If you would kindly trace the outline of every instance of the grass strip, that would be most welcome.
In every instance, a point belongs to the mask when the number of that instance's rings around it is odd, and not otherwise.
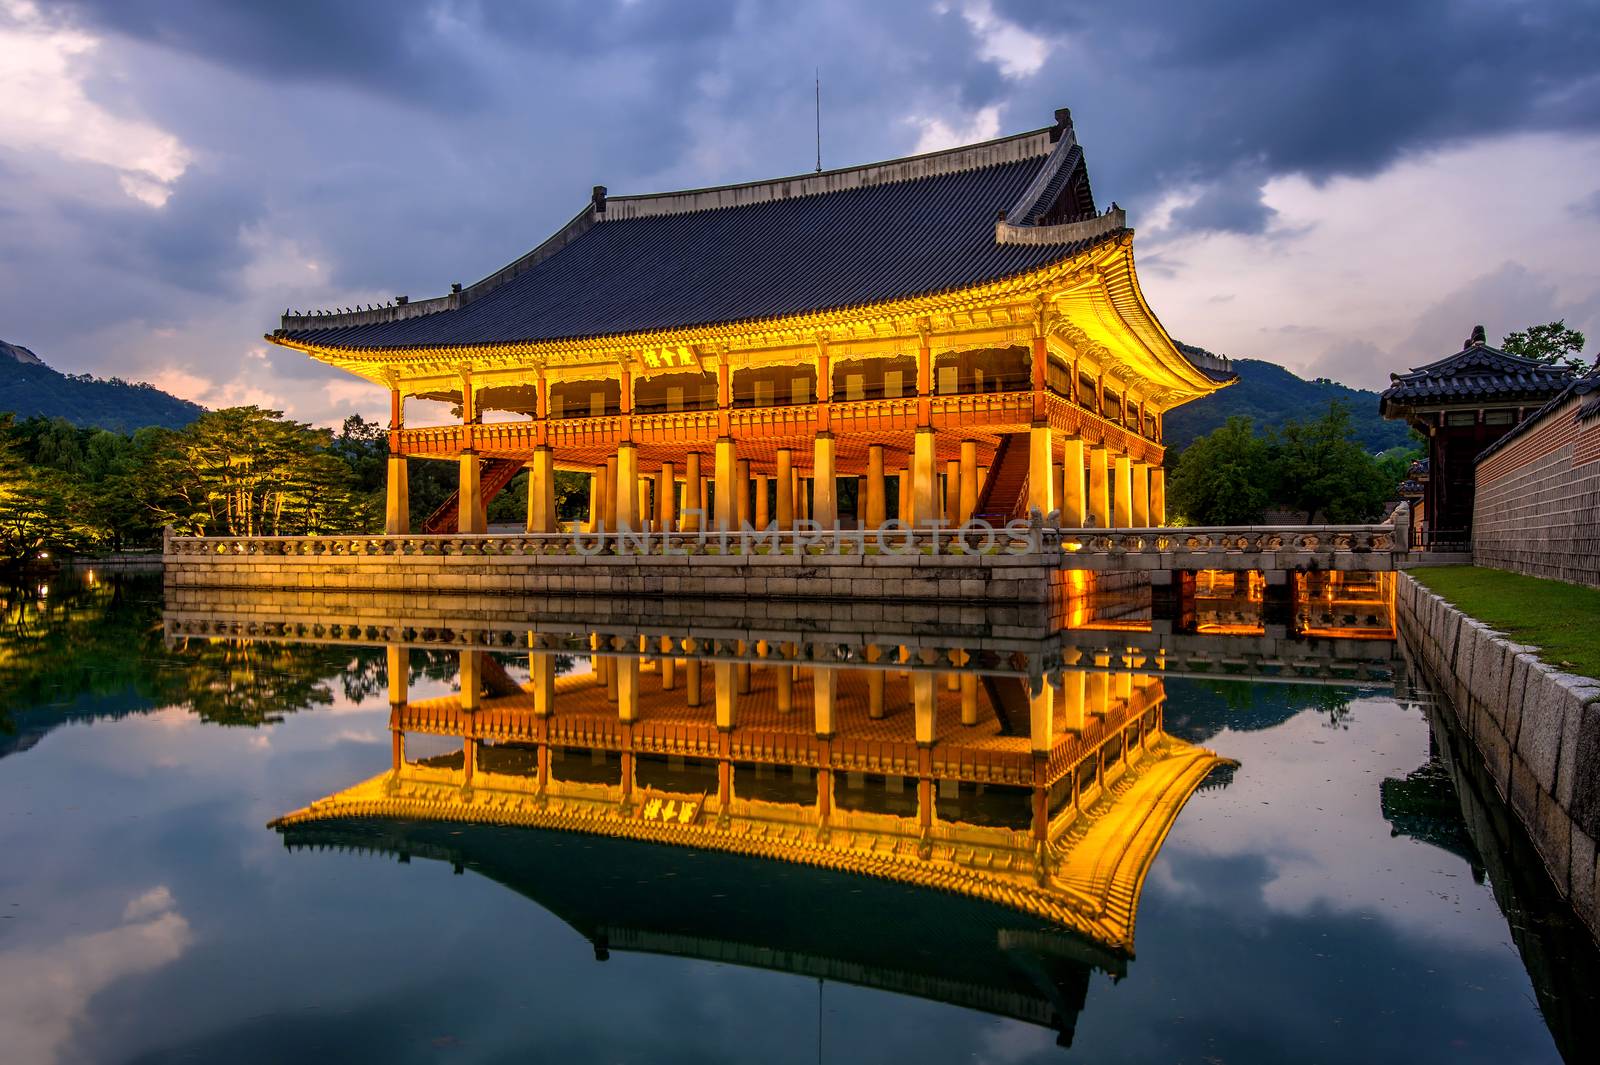
[[[1409,569],[1407,574],[1457,608],[1521,644],[1537,647],[1539,660],[1566,671],[1600,679],[1600,591],[1553,580],[1476,566],[1446,566]]]

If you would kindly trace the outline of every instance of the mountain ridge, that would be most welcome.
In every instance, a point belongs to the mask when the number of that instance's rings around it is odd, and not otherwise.
[[[78,426],[129,432],[145,426],[184,427],[206,412],[204,407],[172,395],[147,383],[64,374],[47,365],[33,350],[0,339],[0,413],[9,412],[23,419],[31,416],[60,417]]]

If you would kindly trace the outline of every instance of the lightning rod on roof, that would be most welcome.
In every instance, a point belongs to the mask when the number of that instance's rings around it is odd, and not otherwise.
[[[820,69],[816,67],[815,72],[816,124],[816,172],[820,173],[822,169],[820,138]]]

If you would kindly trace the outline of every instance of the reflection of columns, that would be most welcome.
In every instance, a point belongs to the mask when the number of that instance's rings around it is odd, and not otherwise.
[[[960,677],[961,709],[961,723],[965,726],[975,726],[978,722],[978,702],[977,698],[978,676],[970,672],[965,672]]]
[[[486,530],[485,514],[481,496],[480,466],[477,454],[472,451],[462,451],[459,458],[458,532],[465,534],[482,533]]]
[[[813,668],[812,674],[815,720],[815,733],[818,739],[830,739],[836,733],[836,687],[837,671],[829,668]]]
[[[882,445],[875,444],[868,447],[868,467],[866,479],[866,502],[863,514],[864,526],[869,529],[876,529],[881,527],[887,519],[885,491],[884,452]]]
[[[1029,441],[1029,459],[1028,504],[1029,510],[1037,509],[1042,516],[1047,516],[1055,509],[1053,495],[1053,431],[1049,424],[1032,426]]]
[[[663,462],[656,483],[656,514],[657,530],[662,532],[673,531],[676,521],[676,479],[674,462]]]
[[[474,777],[477,765],[480,742],[476,737],[463,737],[463,785],[470,785]]]
[[[1126,456],[1117,456],[1114,463],[1113,516],[1114,526],[1120,528],[1130,527],[1132,523],[1132,460]]]
[[[918,525],[931,524],[938,516],[935,433],[932,428],[920,428],[915,431],[912,464],[912,523]]]
[[[717,662],[714,666],[714,674],[716,715],[715,722],[718,729],[731,730],[736,725],[738,694],[735,689],[734,667],[732,663]]]
[[[640,660],[630,653],[611,659],[617,675],[617,703],[619,720],[624,723],[630,723],[638,720],[640,685]]]
[[[718,530],[732,531],[736,529],[738,515],[735,482],[736,478],[736,455],[734,441],[729,436],[717,439],[715,446],[715,484],[714,489],[715,525]]]
[[[1108,528],[1111,524],[1110,483],[1108,475],[1108,451],[1101,447],[1090,447],[1089,452],[1089,497],[1087,510],[1096,528]]]
[[[837,482],[835,464],[835,440],[832,432],[819,432],[814,439],[813,454],[814,497],[812,518],[825,529],[832,529],[837,521]]]
[[[1054,688],[1047,677],[1029,678],[1030,702],[1030,742],[1032,751],[1036,754],[1044,754],[1051,750],[1053,722],[1053,700]]]
[[[1071,438],[1064,441],[1063,474],[1063,494],[1058,506],[1061,512],[1061,525],[1066,528],[1082,528],[1087,514],[1085,490],[1085,446],[1082,438]]]
[[[460,685],[460,705],[463,712],[475,712],[479,707],[482,687],[481,670],[481,657],[483,652],[465,650],[458,653],[458,670]]]
[[[1164,468],[1158,466],[1150,469],[1150,521],[1153,526],[1164,526],[1166,522],[1165,475]]]
[[[793,691],[794,669],[788,662],[781,662],[773,668],[776,682],[776,699],[778,711],[784,713],[792,712],[793,706]]]
[[[911,685],[913,700],[915,742],[921,746],[930,746],[934,743],[936,720],[936,677],[931,671],[919,670],[911,673]]]
[[[1068,731],[1083,732],[1086,720],[1085,708],[1086,704],[1088,675],[1080,670],[1069,670],[1064,674],[1063,685],[1063,728]]]
[[[605,472],[603,479],[603,523],[607,531],[615,531],[617,527],[618,463],[617,455],[607,457]]]
[[[691,657],[686,660],[685,667],[685,699],[687,707],[696,708],[702,704],[702,664],[699,658]]]
[[[783,530],[790,530],[794,528],[795,508],[795,487],[792,464],[792,452],[788,449],[779,449],[776,453],[776,498],[778,527]]]
[[[534,459],[528,466],[527,530],[533,533],[551,533],[556,531],[553,454],[553,450],[546,445],[535,449]]]
[[[670,656],[659,659],[659,669],[661,681],[661,690],[666,691],[671,691],[675,689],[677,684],[677,660]]]
[[[749,523],[751,519],[750,478],[750,463],[748,459],[739,459],[736,463],[734,486],[737,500],[737,523],[741,526]]]
[[[391,707],[399,707],[407,705],[409,697],[409,649],[399,645],[388,645],[386,649],[386,657],[388,688],[388,700]]]
[[[410,532],[409,509],[408,473],[407,460],[403,455],[389,454],[387,465],[385,533],[389,535],[404,535]]]
[[[616,482],[616,529],[621,530],[638,531],[642,525],[639,507],[638,447],[631,443],[624,443],[618,446]]]
[[[529,658],[530,679],[534,697],[534,713],[539,716],[547,716],[552,713],[555,699],[555,683],[556,669],[555,656],[548,652],[531,652]]]
[[[958,511],[956,521],[963,524],[971,520],[976,510],[979,487],[977,455],[977,442],[973,440],[964,440],[961,445],[960,454],[960,487]]]
[[[704,499],[702,492],[701,457],[698,452],[689,452],[686,457],[683,508],[684,514],[680,525],[684,531],[697,531],[705,526],[701,514],[690,512],[703,511]]]
[[[1132,526],[1140,528],[1150,527],[1149,465],[1141,461],[1132,464],[1132,494],[1131,498]]]
[[[769,498],[770,490],[770,479],[765,473],[753,477],[755,494],[754,513],[754,526],[759,529],[765,529],[770,525],[771,521]]]

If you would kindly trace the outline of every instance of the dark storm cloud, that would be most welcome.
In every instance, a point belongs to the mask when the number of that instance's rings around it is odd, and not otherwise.
[[[1135,0],[1115,5],[1047,0],[995,0],[995,10],[1036,33],[1067,38],[1078,69],[1064,62],[1027,93],[1042,104],[1065,96],[1101,136],[1089,141],[1092,161],[1128,199],[1179,181],[1206,184],[1256,159],[1268,174],[1302,173],[1313,179],[1374,173],[1407,151],[1514,130],[1591,130],[1600,127],[1600,20],[1592,0],[1546,0],[1540,3],[1364,0],[1314,6],[1265,0],[1229,0],[1200,4],[1161,0]],[[1238,189],[1222,193],[1222,208],[1208,207],[1195,222],[1253,231],[1261,216],[1241,208]]]

